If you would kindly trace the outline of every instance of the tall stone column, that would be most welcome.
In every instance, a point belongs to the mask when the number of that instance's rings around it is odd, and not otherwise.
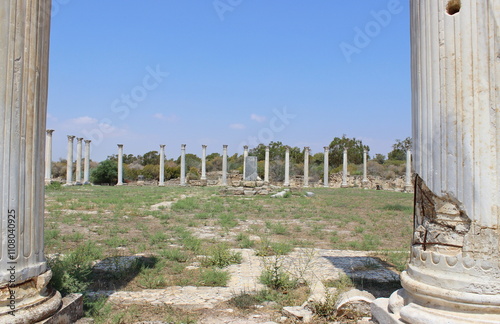
[[[348,152],[347,148],[344,148],[343,155],[343,170],[341,187],[343,188],[347,188],[348,186],[347,180],[348,164]]]
[[[69,135],[68,134],[67,155],[67,170],[66,181],[66,185],[71,185],[73,184],[72,180],[73,172],[73,152],[74,140],[75,136]]]
[[[89,184],[90,182],[90,148],[91,140],[85,140],[85,149],[84,168],[84,178],[83,180],[84,184]]]
[[[290,186],[290,150],[289,146],[286,146],[285,157],[285,170],[284,181],[283,185],[286,186]]]
[[[49,184],[52,178],[52,135],[54,131],[55,130],[46,130],[46,141],[45,162],[45,182]]]
[[[244,147],[243,160],[243,180],[245,180],[246,168],[246,159],[248,155],[248,146],[245,145]]]
[[[0,323],[35,323],[52,315],[61,305],[61,295],[47,286],[51,276],[44,254],[44,183],[48,61],[51,0],[3,0],[0,5],[0,77],[0,165],[1,163],[0,192],[1,225],[0,230]]]
[[[181,160],[180,173],[181,171],[180,178],[180,184],[181,186],[185,186],[186,184],[186,162],[185,158],[186,150],[186,144],[181,144]]]
[[[373,306],[373,313],[380,322],[388,323],[385,319],[395,319],[407,323],[500,323],[500,270],[499,266],[500,174],[500,58],[500,0],[478,1],[413,0],[411,5],[412,98],[415,187],[415,206],[414,227],[409,268],[400,275],[403,289],[393,294],[389,300],[377,300]]]
[[[310,149],[309,147],[305,147],[304,150],[304,170],[303,187],[309,187],[309,158],[310,152],[309,154]]]
[[[205,181],[206,179],[207,181],[206,172],[206,151],[207,145],[202,145],[202,168],[201,172],[202,172],[201,176],[201,180]]]
[[[76,165],[76,169],[75,182],[77,183],[81,183],[82,177],[82,158],[83,148],[82,146],[83,138],[77,138],[77,152]]]
[[[367,188],[368,184],[367,171],[367,159],[368,151],[369,150],[365,149],[363,151],[363,175],[362,186],[365,188]]]
[[[160,162],[159,169],[160,167],[159,174],[159,186],[165,186],[165,178],[164,174],[165,168],[165,145],[161,144],[163,145],[160,145],[160,154],[159,154]]]
[[[265,151],[265,156],[264,175],[264,181],[267,183],[269,183],[269,178],[270,160],[270,150],[269,146],[266,146]]]
[[[118,148],[118,178],[117,185],[120,186],[124,184],[123,181],[123,144],[117,144]]]
[[[329,148],[330,147],[326,146],[324,148],[324,177],[323,184],[324,182],[324,187],[327,188],[329,187]]]
[[[223,186],[227,186],[227,149],[228,145],[223,145],[223,152],[222,171],[222,184]]]
[[[409,192],[410,191],[412,190],[412,179],[411,162],[411,158],[412,156],[411,151],[409,148],[406,153],[406,173],[405,191]]]

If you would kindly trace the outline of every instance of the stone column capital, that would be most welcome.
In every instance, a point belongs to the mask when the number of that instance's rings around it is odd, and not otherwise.
[[[71,142],[75,139],[76,136],[71,135],[67,135],[68,141]]]
[[[51,136],[54,131],[53,129],[47,129],[46,131],[47,135]]]
[[[207,145],[202,145],[202,148],[205,149],[207,148]]]
[[[227,149],[228,145],[223,145],[223,149]]]
[[[85,144],[90,144],[91,142],[91,140],[84,140]]]
[[[160,144],[160,148],[163,149],[164,149],[166,145],[162,144]]]
[[[117,144],[118,148],[123,148],[124,145],[122,144]]]
[[[186,148],[186,144],[181,144],[181,149],[185,150],[184,149]]]

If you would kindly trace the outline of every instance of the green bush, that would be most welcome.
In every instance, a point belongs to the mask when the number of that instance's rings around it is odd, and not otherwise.
[[[230,278],[230,274],[226,271],[223,271],[219,269],[215,268],[216,269],[209,269],[202,271],[200,285],[205,286],[218,287],[222,287],[227,286],[227,282],[228,282]]]
[[[92,267],[92,261],[102,258],[102,252],[94,243],[90,242],[89,243],[79,246],[76,250],[61,258],[57,258],[48,262],[53,274],[51,282],[55,289],[59,291],[63,296],[71,293],[84,292],[91,283]]]
[[[56,181],[51,181],[50,184],[46,185],[45,188],[47,190],[52,191],[61,190],[63,187],[61,183],[62,182]]]
[[[118,166],[116,161],[111,160],[107,159],[109,160],[102,161],[96,168],[92,170],[91,176],[91,180],[93,183],[100,184],[104,183],[111,184],[116,184],[118,177],[118,169],[117,171]]]
[[[221,268],[225,267],[231,264],[237,264],[241,263],[242,259],[241,253],[233,252],[228,247],[224,242],[213,247],[209,250],[209,254],[202,260],[202,266],[213,266]]]

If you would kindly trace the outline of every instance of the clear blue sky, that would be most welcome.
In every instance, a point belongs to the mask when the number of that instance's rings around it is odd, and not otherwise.
[[[222,144],[229,144],[229,154],[242,153],[242,145],[279,141],[292,146],[310,146],[313,154],[319,152],[337,136],[357,137],[370,147],[372,156],[377,153],[388,154],[395,139],[403,139],[411,135],[411,106],[408,1],[390,0],[218,0],[214,1],[172,0],[53,0],[48,113],[47,127],[54,129],[53,159],[66,158],[67,134],[92,140],[92,159],[100,161],[117,152],[117,143],[124,144],[124,153],[136,155],[159,149],[159,144],[166,144],[167,158],[179,157],[181,144],[187,144],[187,152],[201,155],[201,144],[208,144],[208,152],[222,152]]]

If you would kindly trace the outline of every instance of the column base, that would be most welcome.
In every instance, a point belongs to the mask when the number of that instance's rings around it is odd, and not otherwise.
[[[53,315],[61,306],[61,296],[59,292],[47,286],[52,276],[52,272],[50,270],[37,277],[28,280],[18,285],[0,288],[0,302],[2,306],[0,306],[0,323],[7,323],[11,324],[22,323],[33,323],[41,321]],[[15,299],[10,299],[11,296],[15,296]]]
[[[341,188],[347,188],[350,186],[347,184],[343,184],[345,183],[341,184]]]

